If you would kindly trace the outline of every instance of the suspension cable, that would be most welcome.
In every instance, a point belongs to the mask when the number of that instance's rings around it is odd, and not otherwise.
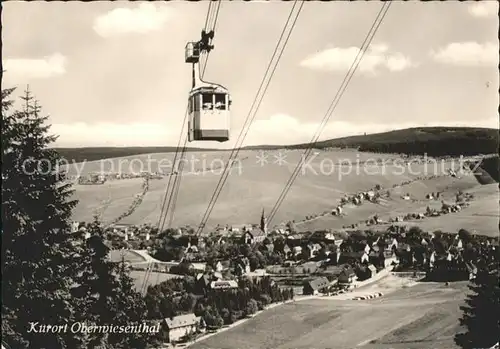
[[[184,158],[186,150],[187,142],[187,136],[181,151],[181,155],[178,168],[176,172],[172,192],[170,196],[166,211],[165,216],[170,213],[168,228],[171,228],[180,187],[180,184],[184,167]],[[205,27],[205,32],[211,31],[215,31],[220,9],[222,2],[218,0],[214,11],[209,5]],[[201,65],[198,65],[200,81],[208,84],[217,85],[223,87],[222,85],[217,84],[208,82],[203,80],[203,76],[207,65],[209,52],[206,53],[206,57],[203,68],[201,68]],[[214,2],[211,0],[210,5]],[[168,211],[171,206],[170,212]],[[165,221],[162,223],[165,224]]]
[[[318,129],[312,139],[309,145],[304,152],[302,159],[297,165],[294,171],[286,184],[277,201],[270,213],[268,219],[268,224],[272,221],[291,187],[299,174],[301,166],[305,162],[312,152],[313,148],[317,142],[323,130],[337,106],[340,101],[363,57],[372,40],[385,17],[385,16],[391,5],[391,0],[390,0],[383,3],[382,7],[379,12],[368,33],[364,40],[362,45],[352,64],[328,109]]]
[[[207,16],[207,22],[205,26],[205,30],[206,32],[213,31],[215,32],[217,22],[221,5],[222,5],[222,1],[221,0],[217,0],[217,4],[216,6],[215,13],[212,17],[214,18],[213,23],[209,26],[207,26],[208,20],[208,13]],[[207,52],[204,60],[203,67],[200,74],[200,79],[203,79],[208,61],[210,52]],[[209,10],[208,10],[210,13],[210,5],[212,5],[212,1],[210,1]]]
[[[228,161],[221,176],[200,224],[197,231],[197,235],[201,234],[208,220],[217,200],[228,177],[229,172],[228,170],[232,165],[234,160],[238,155],[244,140],[254,119],[267,90],[280,60],[288,42],[304,4],[304,0],[300,0],[301,4],[300,5],[286,37],[283,46],[280,48],[280,44],[287,30],[296,6],[299,0],[295,0],[272,56],[261,83],[251,106],[243,127],[237,139],[236,144],[231,153]],[[273,61],[276,56],[277,55],[277,59],[273,67]],[[267,78],[268,73],[271,69],[271,72],[268,80]],[[277,54],[279,49],[280,49],[278,56]]]
[[[189,106],[187,107],[184,118],[173,162],[173,168],[170,174],[169,179],[162,203],[158,224],[158,233],[164,229],[167,218],[170,212],[168,228],[171,228],[175,210],[184,164],[184,157],[186,152],[188,136],[186,138],[182,147],[179,164],[177,166],[177,158],[179,153],[181,141],[184,134],[184,128],[186,124],[189,110]],[[222,1],[218,0],[214,11],[213,8],[213,1],[210,0],[205,21],[204,31],[208,33],[210,31],[215,30],[216,24],[218,19],[221,2]],[[147,268],[141,290],[142,292],[146,292],[148,280],[152,271],[152,262],[151,266]],[[200,81],[204,74],[207,64],[209,51],[205,58],[203,69],[200,75]],[[171,188],[172,177],[175,176],[172,187]],[[157,276],[157,282],[159,278],[159,273]],[[201,69],[199,65],[197,69]]]

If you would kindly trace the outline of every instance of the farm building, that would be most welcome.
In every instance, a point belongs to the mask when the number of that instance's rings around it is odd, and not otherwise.
[[[304,282],[303,289],[303,294],[306,295],[315,295],[322,291],[324,289],[328,288],[329,284],[329,283],[328,279],[324,277],[320,277],[315,279]]]
[[[182,315],[171,318],[164,319],[165,327],[168,333],[168,340],[170,343],[179,341],[187,335],[198,332],[204,332],[206,327],[204,322],[201,317],[197,317],[192,313],[190,314]]]

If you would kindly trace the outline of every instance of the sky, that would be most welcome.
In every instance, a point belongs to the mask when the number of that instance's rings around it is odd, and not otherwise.
[[[178,142],[191,83],[191,66],[183,61],[185,42],[198,40],[205,21],[209,2],[97,2],[7,2],[3,4],[3,87],[17,86],[20,94],[28,85],[50,118],[51,132],[60,136],[54,146],[65,147],[120,146],[175,146]],[[375,36],[358,69],[319,139],[324,139],[419,126],[473,126],[498,128],[499,83],[498,70],[498,1],[464,2],[448,1],[444,2],[394,2]],[[305,3],[262,103],[243,145],[304,143],[311,141],[383,3],[377,2],[313,2]],[[234,2],[222,1],[214,41],[215,49],[210,53],[204,80],[220,83],[229,89],[233,101],[231,119],[231,140],[225,143],[195,142],[191,146],[227,148],[235,144],[293,3],[280,1],[260,2]]]

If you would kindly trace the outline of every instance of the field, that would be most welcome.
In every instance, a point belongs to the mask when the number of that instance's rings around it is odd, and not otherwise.
[[[174,274],[165,273],[157,272],[151,272],[147,275],[145,271],[132,270],[130,273],[131,278],[134,280],[134,287],[137,292],[140,292],[146,280],[147,286],[146,288],[150,286],[156,285],[170,279],[180,278],[181,276]],[[146,279],[147,276],[147,280]]]
[[[452,284],[448,287],[434,283],[420,283],[415,286],[404,288],[399,287],[381,298],[366,301],[336,300],[328,298],[306,300],[287,304],[270,309],[240,325],[214,336],[193,344],[190,348],[195,349],[272,349],[349,349],[359,347],[369,349],[404,348],[426,349],[443,348],[457,348],[453,341],[453,336],[459,329],[460,306],[465,296],[466,283]]]
[[[425,210],[426,205],[439,206],[439,201],[430,203],[425,200],[425,194],[443,190],[445,200],[452,200],[458,190],[476,191],[480,189],[482,198],[488,197],[485,202],[458,214],[458,221],[445,216],[432,219],[431,226],[440,225],[439,220],[443,219],[455,222],[473,222],[476,214],[484,214],[498,191],[494,184],[481,187],[473,176],[465,176],[460,179],[445,176],[424,180],[425,176],[442,175],[448,167],[459,166],[449,162],[429,165],[412,163],[410,171],[389,163],[389,159],[398,159],[397,155],[384,155],[358,152],[353,150],[319,151],[310,162],[309,168],[304,166],[270,226],[293,220],[297,222],[304,221],[305,217],[331,211],[343,195],[373,188],[378,184],[385,188],[391,188],[391,198],[378,205],[368,203],[356,208],[345,208],[346,216],[341,218],[327,215],[298,225],[300,230],[335,229],[365,220],[377,213],[381,218],[412,212]],[[267,151],[267,163],[263,164],[257,162],[262,152],[255,150],[246,150],[239,153],[240,163],[232,170],[212,212],[207,226],[258,223],[262,209],[270,212],[295,167],[302,157],[302,150],[277,151]],[[229,153],[224,151],[202,153],[198,152],[188,153],[180,188],[173,222],[173,226],[198,225],[220,178],[221,167],[228,162]],[[141,193],[142,178],[109,181],[102,185],[77,185],[75,196],[79,201],[73,217],[78,220],[89,220],[97,213],[104,222],[110,222],[128,209],[137,194]],[[174,157],[172,153],[143,155],[70,165],[70,174],[109,171],[135,172],[163,170],[168,173]],[[149,188],[142,202],[130,216],[124,218],[120,223],[129,224],[158,223],[161,205],[168,181],[167,177],[162,179],[150,181]],[[490,234],[497,231],[498,211],[495,216],[481,218],[475,228],[480,233]],[[400,200],[399,195],[409,192],[416,202]],[[384,160],[386,165],[374,165],[373,160]],[[396,185],[409,181],[414,181],[400,187]],[[278,163],[280,156],[287,162]],[[203,168],[212,170],[201,172]]]

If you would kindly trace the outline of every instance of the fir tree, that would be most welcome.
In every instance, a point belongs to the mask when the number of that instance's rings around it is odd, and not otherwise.
[[[57,138],[49,133],[49,126],[46,125],[47,117],[41,116],[41,108],[28,90],[24,93],[22,111],[12,111],[12,103],[8,98],[14,89],[2,90],[2,270],[2,319],[4,323],[2,327],[2,336],[7,343],[17,348],[79,348],[79,336],[70,332],[48,333],[29,332],[31,322],[47,325],[61,325],[73,323],[75,312],[70,291],[74,281],[76,272],[79,268],[78,249],[73,245],[77,239],[70,233],[69,218],[76,201],[70,199],[72,194],[71,185],[66,183],[58,168],[60,159],[57,153],[47,147]]]
[[[475,280],[469,287],[472,292],[466,301],[467,305],[462,307],[463,315],[459,322],[466,327],[466,332],[457,334],[454,341],[461,347],[465,349],[476,348],[489,348],[499,342],[500,335],[500,296],[499,275],[497,269],[493,272],[483,269],[478,274]]]
[[[119,326],[138,325],[146,321],[146,307],[143,297],[134,290],[134,284],[129,275],[129,271],[125,265],[124,261],[117,263],[110,261],[108,257],[110,249],[104,242],[104,229],[97,220],[88,226],[89,237],[86,242],[86,248],[83,254],[85,265],[78,279],[78,286],[74,288],[73,294],[80,300],[80,320],[88,325],[107,326]],[[93,333],[89,335],[87,346],[91,347],[102,346],[116,348],[145,348],[147,336],[140,333]]]

